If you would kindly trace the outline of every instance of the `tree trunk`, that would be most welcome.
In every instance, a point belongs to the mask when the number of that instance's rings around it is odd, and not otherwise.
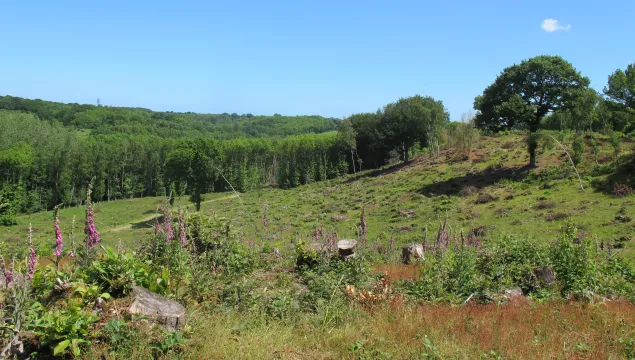
[[[353,170],[356,177],[356,175],[355,160],[353,155],[353,151],[351,148],[351,157],[353,168]]]
[[[404,145],[404,162],[407,163],[409,162],[409,147]]]
[[[528,139],[528,150],[530,158],[529,165],[531,167],[536,167],[536,152],[538,145],[538,141],[536,133],[540,125],[541,116],[537,112],[536,119],[535,123],[530,125],[530,133]]]

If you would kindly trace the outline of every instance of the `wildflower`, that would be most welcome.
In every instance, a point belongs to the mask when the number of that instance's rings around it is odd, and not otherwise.
[[[63,252],[63,240],[61,231],[59,225],[59,221],[56,213],[54,223],[56,239],[55,254],[55,255],[58,259],[62,256]]]
[[[86,216],[84,232],[86,236],[85,241],[88,250],[95,246],[99,244],[99,234],[96,229],[94,222],[94,215],[93,204],[91,199],[92,189],[94,177],[89,184],[87,189],[86,198],[86,205],[87,203],[86,212]]]
[[[184,247],[186,244],[186,236],[185,229],[184,220],[182,215],[179,215],[178,220],[179,218],[179,233],[181,242],[181,246]]]
[[[12,275],[14,270],[14,266],[12,262],[11,270],[7,270],[6,268],[6,264],[5,263],[4,269],[4,273],[6,286],[7,286],[13,282],[13,277]]]
[[[28,271],[27,275],[28,279],[32,279],[34,275],[36,265],[37,261],[37,256],[33,245],[32,232],[32,227],[30,223],[29,228],[29,250],[28,267]]]
[[[86,237],[87,248],[90,249],[95,246],[99,244],[99,235],[96,229],[94,222],[94,216],[93,205],[90,201],[86,210],[86,215],[85,230],[84,230]]]
[[[175,237],[174,232],[172,226],[171,215],[169,209],[164,209],[163,212],[163,228],[166,236],[165,241],[168,242],[174,239]]]
[[[155,218],[155,234],[159,234],[162,233],[162,228],[159,222],[158,223],[158,218]]]

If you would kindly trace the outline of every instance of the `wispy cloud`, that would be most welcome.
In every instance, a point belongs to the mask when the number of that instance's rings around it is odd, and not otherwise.
[[[551,32],[560,31],[558,30],[568,31],[571,29],[571,25],[561,25],[558,20],[550,18],[543,20],[541,26],[544,31]]]

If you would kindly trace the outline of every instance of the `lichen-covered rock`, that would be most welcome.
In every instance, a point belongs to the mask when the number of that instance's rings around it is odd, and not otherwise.
[[[186,322],[186,317],[185,308],[177,302],[169,299],[138,286],[133,286],[134,301],[128,310],[131,314],[139,314],[147,316],[159,325],[171,330],[175,330],[183,328]]]
[[[422,244],[414,243],[410,243],[405,245],[402,249],[402,260],[403,264],[409,264],[413,263],[416,259],[423,259],[424,255],[424,252]]]

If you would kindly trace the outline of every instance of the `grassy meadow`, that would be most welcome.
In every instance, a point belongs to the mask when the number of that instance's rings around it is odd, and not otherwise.
[[[539,151],[539,168],[528,169],[524,138],[519,132],[493,136],[481,136],[467,158],[457,157],[451,147],[443,150],[438,158],[422,153],[409,162],[287,190],[264,188],[250,192],[206,194],[199,216],[184,198],[175,200],[173,211],[180,207],[190,213],[192,223],[214,224],[207,236],[216,239],[221,232],[236,239],[245,249],[229,248],[209,259],[192,261],[185,272],[169,261],[170,282],[160,275],[130,275],[139,282],[149,277],[160,293],[187,305],[188,325],[176,335],[145,326],[124,313],[131,299],[123,295],[107,301],[103,317],[91,323],[91,343],[76,357],[94,359],[108,358],[261,359],[629,359],[635,357],[635,308],[627,292],[633,280],[600,280],[614,285],[616,295],[594,296],[579,302],[575,296],[560,296],[560,288],[537,287],[531,295],[499,302],[493,292],[485,303],[465,302],[468,292],[444,289],[436,299],[427,294],[437,291],[434,279],[426,283],[435,266],[449,266],[430,252],[431,263],[401,265],[401,245],[412,242],[432,244],[442,223],[447,222],[449,236],[461,237],[471,234],[502,256],[527,244],[543,249],[556,243],[570,224],[578,228],[571,245],[586,239],[631,265],[635,259],[634,229],[635,205],[633,195],[618,197],[613,192],[613,183],[627,182],[633,174],[613,170],[615,154],[606,139],[599,138],[600,147],[594,155],[589,147],[578,169],[584,191],[563,150],[551,143]],[[158,197],[95,203],[95,223],[104,245],[136,251],[128,258],[124,250],[111,263],[108,257],[97,269],[113,268],[111,277],[127,271],[123,264],[133,263],[154,234],[154,221],[164,200]],[[27,227],[32,224],[35,243],[41,255],[54,247],[52,211],[18,217],[19,225],[1,228],[3,253],[26,254]],[[362,211],[368,228],[362,259],[349,263],[311,258],[301,245],[313,241],[316,233],[337,234],[337,239],[359,239]],[[83,241],[84,207],[60,209],[59,220],[66,240],[75,217],[77,242]],[[46,284],[56,277],[74,278],[73,271],[48,269],[37,273],[34,284],[55,294]],[[633,144],[627,139],[617,157],[626,165]],[[505,236],[529,239],[505,250]],[[462,249],[447,255],[454,267],[463,255]],[[180,258],[178,248],[168,248],[165,258]],[[54,296],[46,305],[55,308],[65,300]],[[88,271],[75,281],[88,282],[95,272]],[[571,139],[567,133],[558,136],[569,149]],[[524,248],[518,254],[532,258],[531,249]],[[503,291],[511,280],[496,280]],[[310,267],[300,263],[304,255],[309,256]],[[142,266],[151,270],[155,264],[148,259]],[[190,236],[201,229],[192,224]],[[107,291],[117,293],[111,284]]]

